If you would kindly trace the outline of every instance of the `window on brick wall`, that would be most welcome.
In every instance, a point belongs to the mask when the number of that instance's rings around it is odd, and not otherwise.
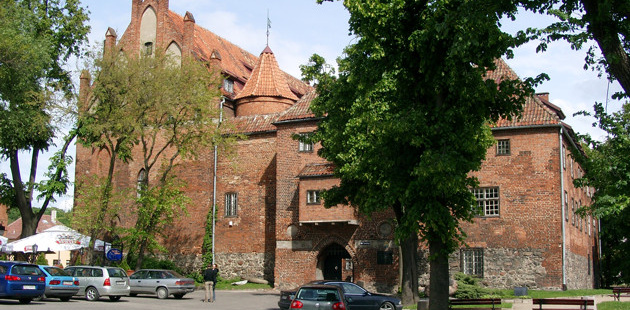
[[[229,79],[224,79],[223,84],[223,89],[228,93],[233,93],[234,91],[234,81]]]
[[[562,148],[562,154],[561,154],[563,162],[563,168],[566,170],[567,155],[566,146],[563,145]]]
[[[321,202],[320,191],[318,190],[307,190],[307,204],[320,204]]]
[[[580,231],[583,231],[585,218],[581,216],[580,217]],[[582,205],[582,203],[580,199],[579,201],[576,209],[579,209]]]
[[[480,188],[471,189],[477,201],[477,209],[479,213],[479,216],[499,216],[500,206],[499,191],[499,187],[484,187]]]
[[[569,193],[566,192],[568,191],[564,191],[564,220],[567,222],[569,222]]]
[[[392,265],[393,263],[393,252],[391,251],[377,251],[377,264],[380,265]]]
[[[146,187],[147,181],[147,174],[145,169],[141,169],[139,173],[138,172],[137,185],[137,198],[140,198],[141,196],[142,190],[145,185]]]
[[[576,225],[576,221],[575,216],[576,216],[575,211],[575,201],[572,197],[571,200],[571,212],[572,220],[571,222],[574,227]]]
[[[225,194],[225,216],[228,217],[235,217],[237,216],[238,208],[238,204],[237,193],[231,192]]]
[[[496,155],[510,155],[510,140],[508,139],[497,140]]]
[[[314,145],[312,144],[314,143],[306,142],[299,140],[299,144],[298,149],[299,152],[313,152]],[[302,133],[304,134],[299,134],[300,137],[307,137],[308,135],[308,133]]]
[[[461,265],[461,271],[465,274],[478,276],[483,277],[483,248],[468,248],[466,249],[461,249],[460,253]]]

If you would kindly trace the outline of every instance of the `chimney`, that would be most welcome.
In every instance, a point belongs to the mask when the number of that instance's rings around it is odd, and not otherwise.
[[[82,70],[80,77],[79,94],[79,100],[78,105],[79,111],[77,112],[81,113],[86,111],[88,105],[87,100],[91,85],[91,78],[90,74],[88,70]]]
[[[543,100],[549,102],[549,92],[543,92],[541,93],[537,93],[536,95]]]
[[[51,213],[51,222],[54,224],[58,223],[57,222],[57,210],[52,210]]]
[[[116,44],[117,35],[114,29],[110,27],[109,27],[107,31],[106,32],[106,36],[104,50],[104,54],[112,55],[114,52]]]
[[[184,23],[184,28],[182,52],[183,55],[189,55],[193,49],[194,43],[194,29],[196,21],[195,20],[193,14],[187,11],[183,19]]]

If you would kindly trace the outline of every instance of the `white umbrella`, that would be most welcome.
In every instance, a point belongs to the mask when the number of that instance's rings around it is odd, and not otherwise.
[[[6,245],[8,242],[8,238],[1,236],[0,237],[0,252],[4,252],[4,249]]]
[[[58,225],[45,230],[38,234],[27,237],[7,244],[4,250],[6,252],[20,252],[29,253],[33,252],[33,246],[37,244],[37,252],[52,252],[76,250],[85,247],[89,244],[89,237],[83,235],[63,225]]]

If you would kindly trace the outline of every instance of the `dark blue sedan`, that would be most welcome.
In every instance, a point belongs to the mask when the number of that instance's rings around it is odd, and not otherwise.
[[[18,299],[21,304],[28,304],[35,298],[44,294],[45,292],[45,273],[36,265],[22,262],[6,261],[0,261],[0,298],[7,298]]]

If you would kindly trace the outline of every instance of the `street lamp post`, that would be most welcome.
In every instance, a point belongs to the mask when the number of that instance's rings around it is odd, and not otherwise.
[[[36,258],[37,254],[38,246],[37,244],[33,244],[32,249],[33,254],[32,257],[32,263],[35,263],[36,262]]]

